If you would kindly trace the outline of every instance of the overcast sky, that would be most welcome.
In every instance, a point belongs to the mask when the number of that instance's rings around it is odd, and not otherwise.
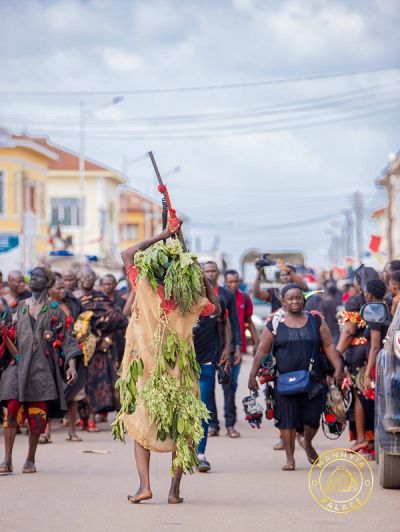
[[[124,155],[133,161],[129,168],[132,186],[148,192],[155,183],[149,161],[139,157],[150,149],[155,152],[161,169],[182,168],[167,179],[174,203],[192,219],[191,236],[201,236],[203,249],[210,247],[216,234],[220,234],[220,248],[230,254],[234,263],[246,248],[258,247],[266,250],[302,248],[313,262],[321,261],[326,253],[331,225],[342,221],[341,211],[352,206],[350,198],[356,189],[363,191],[367,213],[385,201],[373,183],[387,163],[389,153],[398,151],[400,70],[377,70],[400,65],[399,46],[400,9],[398,0],[295,0],[141,1],[119,0],[19,0],[15,2],[0,0],[0,124],[18,131],[48,132],[53,142],[78,150],[77,126],[81,99],[89,106],[123,94],[124,102],[98,112],[87,122],[86,154],[121,171]],[[270,80],[291,80],[304,77],[308,80],[203,90],[139,93],[123,93],[133,89],[189,87],[249,83]],[[357,71],[361,74],[336,77],[319,76]],[[298,226],[271,229],[267,227],[292,222]],[[301,223],[326,216],[331,218],[307,225]],[[34,91],[56,91],[52,94],[38,94]]]

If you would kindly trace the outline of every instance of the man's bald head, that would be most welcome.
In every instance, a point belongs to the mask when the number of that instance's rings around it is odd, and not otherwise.
[[[80,272],[80,276],[81,286],[85,291],[93,289],[96,279],[96,274],[93,269],[92,269],[88,267],[86,268],[85,268]]]
[[[9,271],[8,278],[8,285],[10,289],[11,296],[17,297],[23,293],[26,289],[25,280],[22,272],[17,270]]]
[[[77,279],[77,274],[74,270],[70,269],[65,269],[62,274],[62,278],[63,278],[66,290],[68,290],[73,291],[77,289],[78,282]]]

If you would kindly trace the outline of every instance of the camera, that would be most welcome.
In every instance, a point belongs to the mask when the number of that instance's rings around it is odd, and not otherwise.
[[[225,370],[223,365],[220,365],[218,369],[218,376],[217,374],[219,384],[228,384],[230,379],[230,373]]]

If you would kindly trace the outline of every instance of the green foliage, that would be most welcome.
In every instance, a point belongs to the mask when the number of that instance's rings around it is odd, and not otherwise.
[[[169,434],[177,446],[177,451],[173,466],[174,470],[179,467],[185,472],[193,473],[193,469],[197,464],[196,448],[203,435],[201,420],[209,416],[205,405],[193,392],[192,388],[182,385],[178,380],[166,373],[158,371],[154,371],[151,377],[139,392],[138,396],[143,402],[149,414],[150,422],[154,423],[157,429],[157,437],[163,442]]]
[[[122,418],[123,414],[131,414],[135,411],[137,395],[137,381],[143,374],[144,365],[141,358],[134,358],[129,365],[125,380],[121,376],[117,381],[115,387],[119,390],[120,394],[121,407],[112,425],[112,432],[114,439],[118,439],[124,442],[125,438],[124,428]]]
[[[183,251],[181,243],[176,239],[167,243],[159,242],[144,251],[138,251],[135,255],[135,265],[137,266],[140,276],[148,279],[154,289],[158,287],[158,282],[163,282],[165,289],[165,293],[167,300],[173,297],[179,308],[183,314],[189,312],[203,292],[203,285],[202,272],[195,255]]]

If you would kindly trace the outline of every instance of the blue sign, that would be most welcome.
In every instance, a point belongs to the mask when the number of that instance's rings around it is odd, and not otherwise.
[[[0,253],[6,253],[11,251],[14,249],[19,247],[19,235],[17,234],[4,233],[0,233]]]

